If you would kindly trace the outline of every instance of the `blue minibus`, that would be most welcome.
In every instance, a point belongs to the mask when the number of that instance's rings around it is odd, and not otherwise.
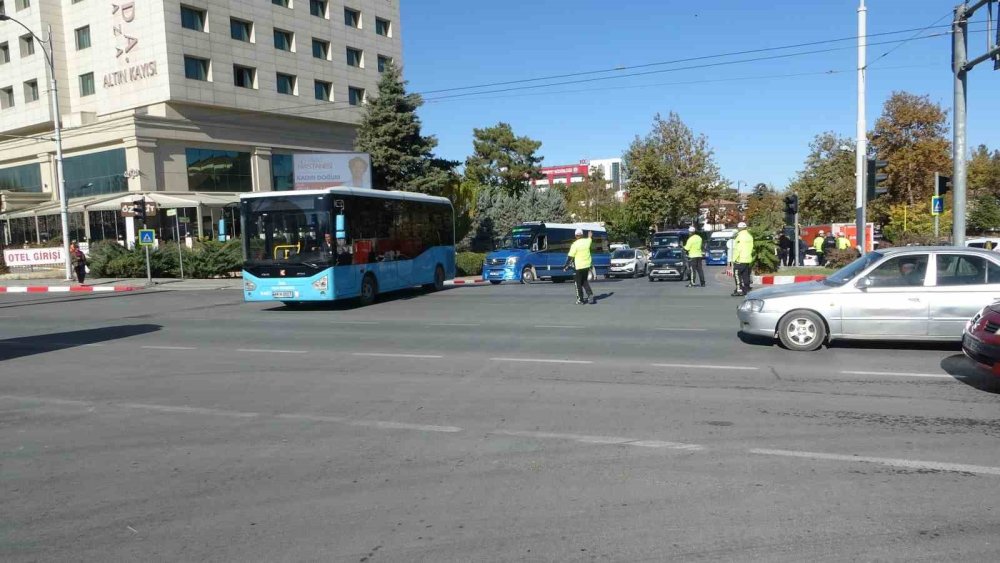
[[[335,186],[327,189],[243,194],[240,199],[244,252],[244,297],[246,301],[279,301],[289,305],[358,297],[363,304],[371,304],[379,293],[420,286],[433,290],[441,290],[446,280],[455,277],[454,214],[449,199],[416,193]]]
[[[483,268],[482,279],[498,285],[504,281],[517,281],[525,283],[548,278],[557,283],[573,279],[573,270],[563,271],[568,251],[575,238],[576,228],[593,234],[591,280],[599,275],[608,276],[610,265],[609,243],[605,227],[596,223],[578,223],[568,224],[558,223],[526,222],[513,227],[512,231],[497,244],[495,250],[487,255]]]

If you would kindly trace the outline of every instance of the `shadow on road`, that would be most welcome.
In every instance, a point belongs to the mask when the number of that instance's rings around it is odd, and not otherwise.
[[[603,293],[601,294],[593,296],[595,300],[600,301],[611,297],[614,295],[614,291],[610,292]]]
[[[135,325],[122,325],[56,333],[0,340],[0,361],[38,354],[100,343],[158,331],[163,327],[153,324],[139,324]]]
[[[926,342],[904,341],[867,341],[837,340],[828,344],[829,349],[861,349],[884,350],[904,350],[908,349],[919,350],[942,351],[954,351],[961,350],[961,342]]]
[[[751,345],[771,347],[775,347],[777,343],[777,339],[761,336],[748,334],[741,331],[736,334],[743,343]]]
[[[986,368],[980,366],[963,354],[956,354],[941,360],[941,368],[947,373],[962,382],[981,391],[1000,395],[1000,376],[994,375]]]
[[[276,313],[298,311],[349,311],[365,307],[358,299],[343,299],[334,301],[298,302],[291,302],[263,309],[261,311]],[[413,288],[378,294],[375,305],[409,300],[427,295],[428,291],[421,288]],[[447,287],[440,291],[467,291],[472,288]]]

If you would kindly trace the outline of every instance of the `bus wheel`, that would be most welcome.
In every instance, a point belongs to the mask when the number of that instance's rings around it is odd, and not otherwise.
[[[530,283],[536,280],[534,272],[532,268],[530,266],[523,268],[521,275],[521,283]]]
[[[377,283],[374,276],[370,274],[366,274],[362,281],[360,297],[360,301],[362,305],[369,305],[375,302],[377,294]]]
[[[443,268],[440,264],[435,267],[434,279],[433,283],[424,285],[424,288],[429,291],[440,291],[444,289],[445,276]]]

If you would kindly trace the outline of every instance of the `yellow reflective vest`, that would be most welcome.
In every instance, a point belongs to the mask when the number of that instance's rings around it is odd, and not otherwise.
[[[684,247],[687,254],[688,258],[699,258],[703,257],[703,248],[702,250],[703,242],[701,236],[696,233],[690,235]]]
[[[733,262],[739,264],[750,264],[752,261],[754,241],[753,237],[748,230],[740,230],[735,238],[734,245],[734,253]]]
[[[816,252],[822,254],[823,252],[823,245],[825,240],[825,236],[817,236],[813,242],[813,247]]]

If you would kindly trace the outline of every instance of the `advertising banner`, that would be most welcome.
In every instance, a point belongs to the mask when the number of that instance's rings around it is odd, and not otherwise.
[[[371,171],[370,158],[367,153],[325,153],[321,154],[293,154],[294,189],[298,190],[319,189],[340,186],[371,188]]]

